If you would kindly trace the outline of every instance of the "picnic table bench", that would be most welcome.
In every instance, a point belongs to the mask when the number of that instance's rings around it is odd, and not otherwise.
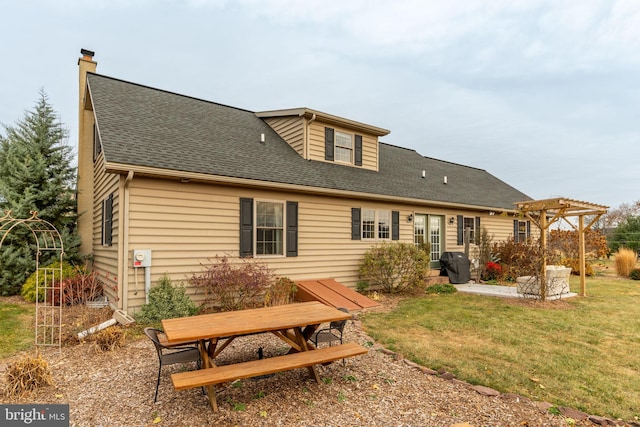
[[[341,345],[272,357],[233,364],[177,373],[171,375],[172,382],[176,390],[181,390],[217,384],[234,380],[260,376],[327,363],[346,358],[365,354],[369,351],[364,347],[356,343],[347,343]]]

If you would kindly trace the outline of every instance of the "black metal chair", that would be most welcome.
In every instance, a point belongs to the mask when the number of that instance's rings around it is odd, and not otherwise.
[[[158,336],[158,333],[162,333],[163,331],[153,328],[148,327],[144,329],[145,333],[154,344],[158,355],[159,365],[157,381],[154,399],[154,404],[157,400],[158,390],[160,382],[161,371],[163,366],[179,363],[183,363],[196,362],[198,368],[200,368],[201,364],[200,352],[198,347],[190,345],[170,346],[166,346],[160,343]]]
[[[334,341],[339,341],[341,345],[343,342],[343,332],[347,322],[347,320],[340,320],[336,321],[330,322],[329,327],[320,329],[318,330],[311,336],[310,341],[317,347],[319,343],[329,343],[330,347]],[[349,314],[349,310],[345,308],[337,308],[339,310]]]

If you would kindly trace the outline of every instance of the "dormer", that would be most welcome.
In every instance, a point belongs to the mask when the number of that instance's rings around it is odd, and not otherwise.
[[[307,108],[277,110],[255,113],[264,120],[304,159],[335,163],[347,166],[379,171],[379,156],[378,137],[390,134],[388,130],[343,118]]]

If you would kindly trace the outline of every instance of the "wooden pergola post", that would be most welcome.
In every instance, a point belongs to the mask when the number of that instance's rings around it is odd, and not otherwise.
[[[580,296],[586,296],[586,275],[585,234],[599,218],[607,212],[608,206],[600,205],[564,198],[550,199],[520,202],[516,203],[517,209],[539,227],[541,235],[542,263],[540,278],[542,299],[544,300],[546,296],[546,266],[547,258],[546,254],[547,238],[547,233],[549,226],[561,219],[563,219],[578,232],[579,240],[580,285],[581,284]],[[566,219],[569,217],[574,217],[578,216],[578,228]],[[585,226],[584,217],[588,215],[594,215],[594,219],[590,223]],[[550,221],[547,217],[551,217]]]

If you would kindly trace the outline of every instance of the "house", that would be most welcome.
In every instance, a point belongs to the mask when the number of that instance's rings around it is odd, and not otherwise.
[[[254,112],[185,96],[97,74],[92,52],[84,50],[80,60],[78,205],[82,252],[93,257],[93,269],[102,275],[109,301],[130,313],[145,302],[145,291],[165,272],[175,281],[186,281],[214,256],[253,257],[267,263],[278,274],[296,280],[330,277],[353,288],[358,280],[357,265],[370,246],[382,241],[430,242],[434,269],[443,251],[463,251],[463,231],[467,226],[474,234],[484,226],[497,242],[513,235],[522,238],[529,233],[526,222],[514,216],[516,203],[531,198],[483,170],[422,156],[415,151],[381,142],[380,138],[389,134],[389,130],[307,108]]]

